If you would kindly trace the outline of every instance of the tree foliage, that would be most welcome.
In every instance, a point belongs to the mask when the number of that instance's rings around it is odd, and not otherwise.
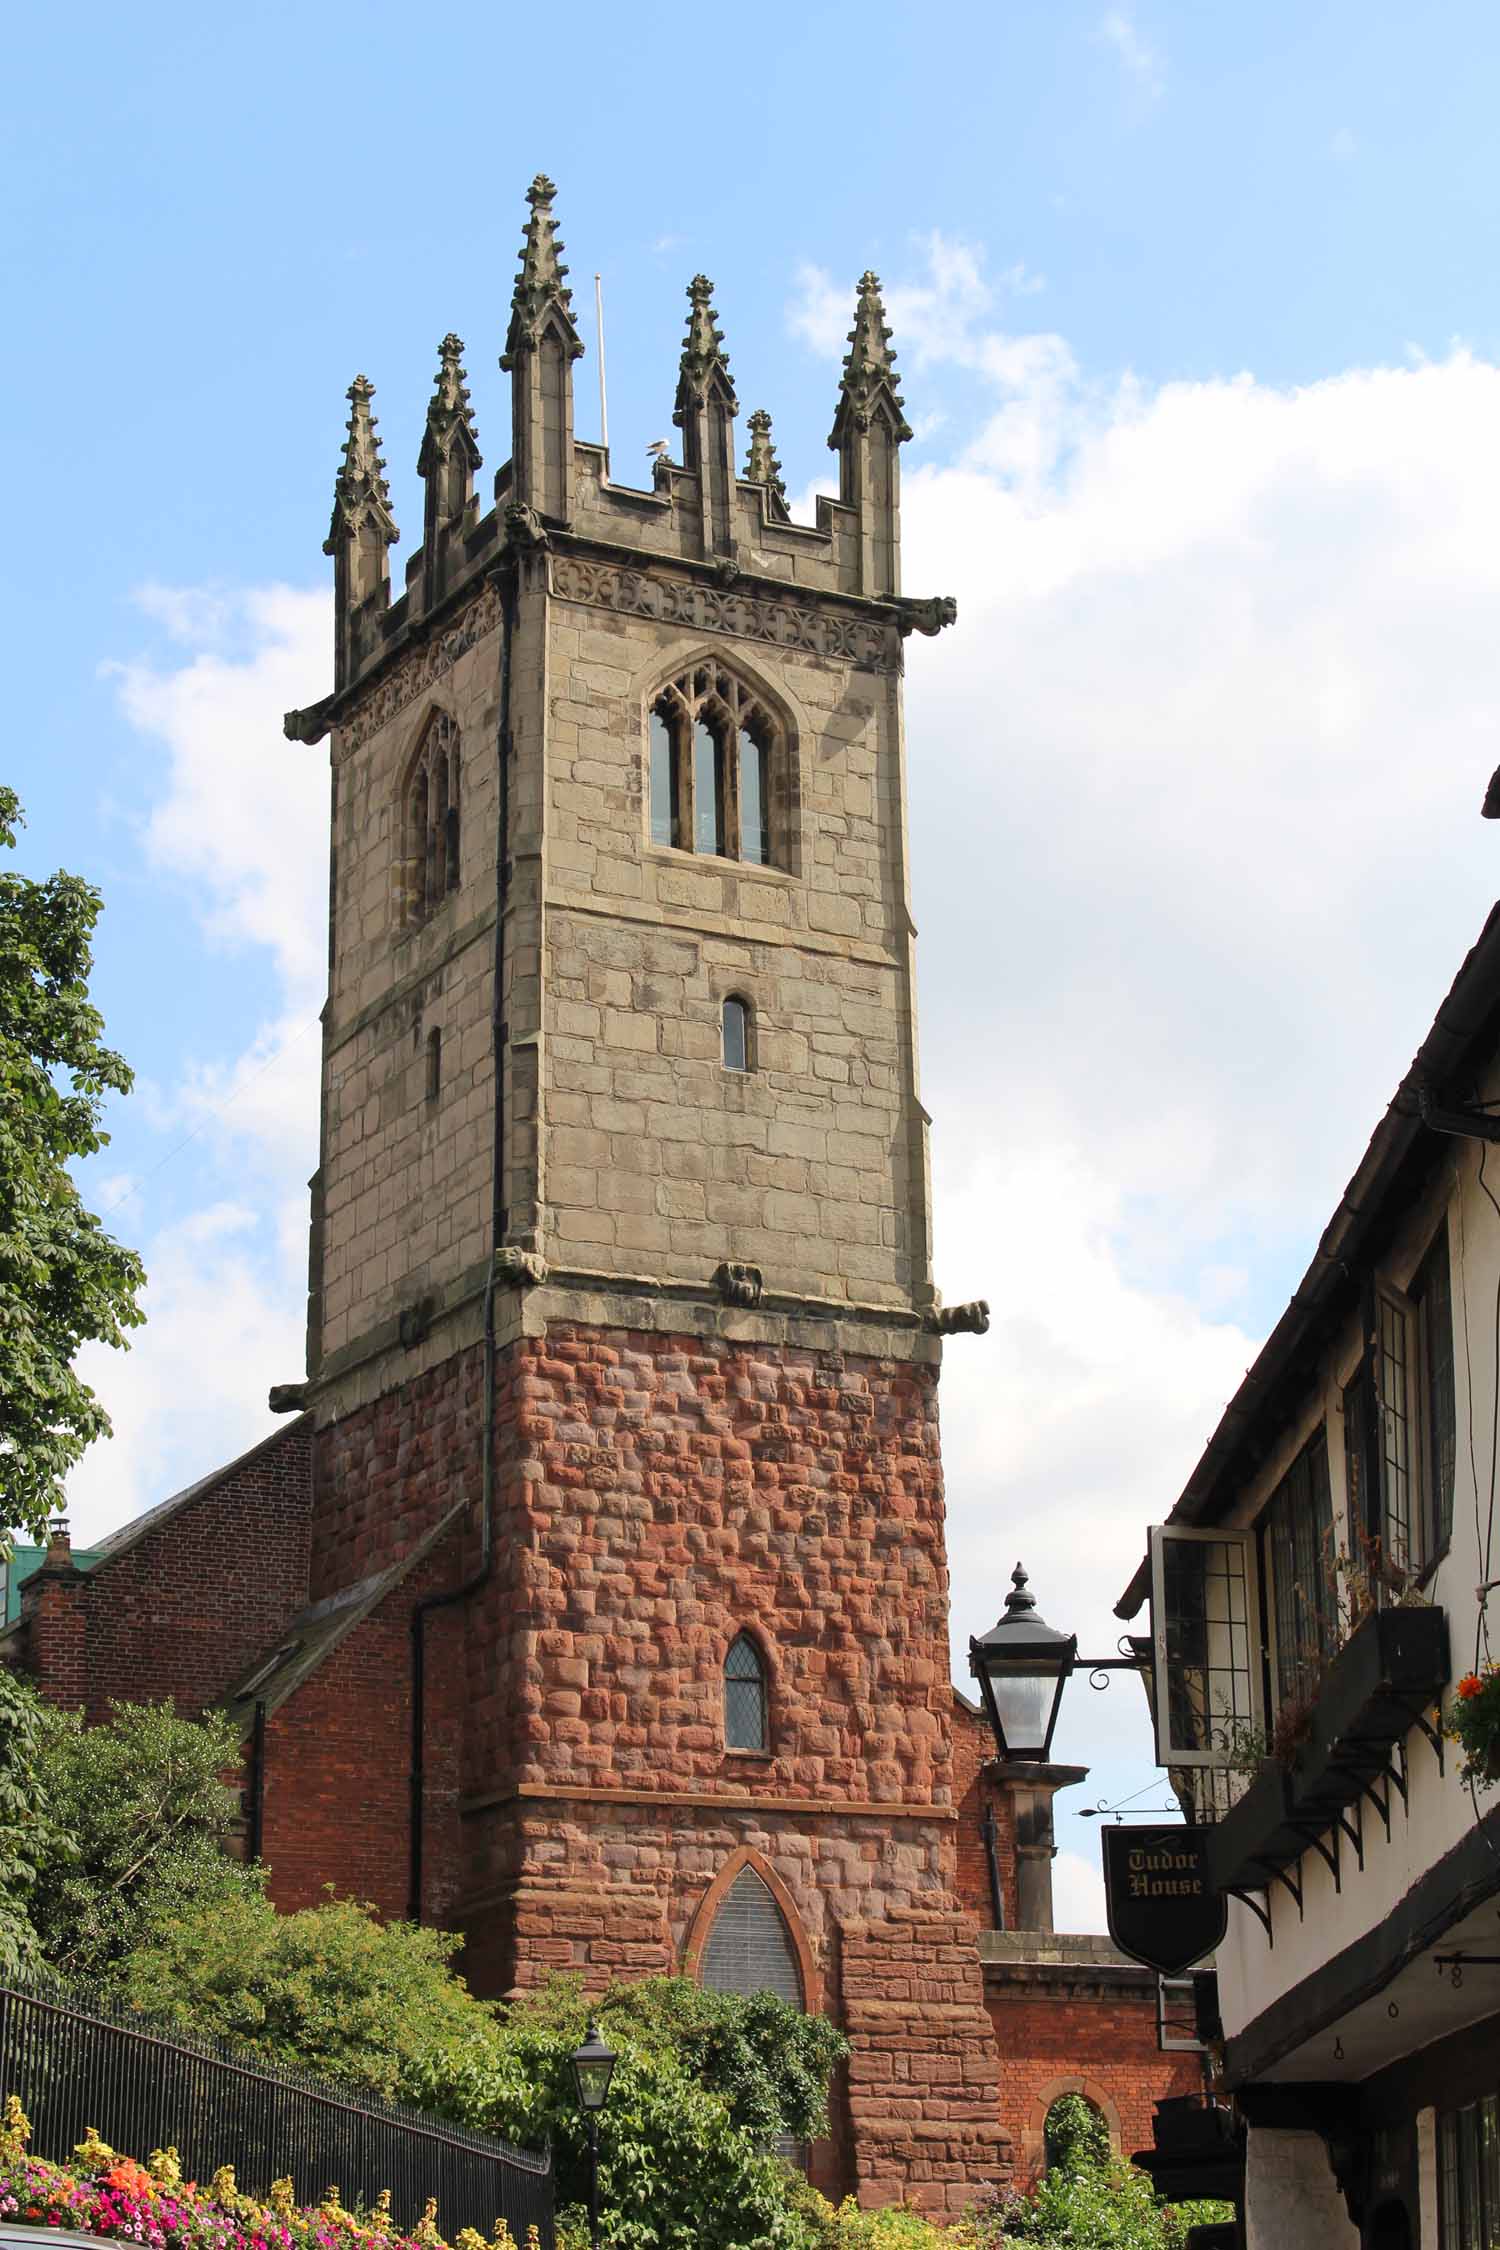
[[[64,1476],[92,1439],[109,1431],[108,1417],[71,1362],[86,1340],[124,1345],[126,1329],[143,1320],[136,1298],[145,1278],[139,1258],[115,1242],[83,1204],[67,1169],[70,1159],[94,1153],[108,1142],[100,1122],[107,1092],[128,1092],[132,1075],[120,1056],[101,1044],[102,1018],[88,1001],[92,934],[102,906],[98,892],[80,878],[60,871],[41,881],[10,873],[0,875],[0,1490],[6,1522],[41,1535],[62,1501]],[[0,785],[0,847],[13,848],[21,811],[15,792]]]
[[[384,2098],[408,2098],[421,2059],[435,2052],[461,2056],[494,2029],[493,2011],[473,1997],[449,1965],[460,1941],[447,1933],[402,1922],[382,1923],[371,1908],[333,1897],[316,1908],[280,1915],[260,1889],[229,1890],[208,1905],[187,1899],[154,1916],[142,1940],[120,1964],[116,1981],[131,2003],[209,2034],[242,2042],[269,2059],[356,2079]]]
[[[259,1896],[261,1876],[226,1854],[224,1846],[239,1809],[238,1793],[223,1780],[239,1764],[240,1744],[234,1728],[216,1713],[197,1721],[178,1715],[170,1704],[119,1704],[107,1724],[87,1727],[78,1715],[43,1705],[36,1751],[47,1777],[55,1835],[30,1903],[43,1955],[66,1974],[110,1979],[123,1959],[165,1923],[202,1917],[228,1898]]]
[[[34,1965],[41,1949],[31,1911],[39,1883],[65,1873],[76,1849],[64,1823],[58,1818],[53,1785],[43,1750],[47,1729],[47,1711],[33,1687],[7,1667],[0,1667],[0,1974],[13,1974]]]

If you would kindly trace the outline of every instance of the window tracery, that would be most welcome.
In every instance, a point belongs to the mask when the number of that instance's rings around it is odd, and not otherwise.
[[[429,721],[410,767],[405,791],[403,868],[403,919],[409,927],[424,923],[460,882],[460,731],[447,713],[439,711]]]
[[[790,748],[783,728],[759,697],[722,664],[706,661],[695,664],[660,690],[651,707],[648,732],[648,796],[652,844],[763,865],[786,864],[785,816]]]

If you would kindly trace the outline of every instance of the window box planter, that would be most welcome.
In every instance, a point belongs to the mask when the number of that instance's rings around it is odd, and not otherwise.
[[[1294,1862],[1307,1847],[1307,1824],[1292,1825],[1293,1811],[1288,1775],[1278,1762],[1264,1759],[1244,1793],[1208,1831],[1206,1854],[1208,1875],[1216,1891],[1263,1890],[1272,1875]]]
[[[1447,1614],[1440,1608],[1409,1607],[1377,1611],[1365,1618],[1328,1666],[1313,1709],[1309,1737],[1296,1754],[1291,1775],[1292,1804],[1297,1814],[1332,1821],[1386,1767],[1396,1743],[1403,1742],[1420,1714],[1438,1699],[1450,1676]]]

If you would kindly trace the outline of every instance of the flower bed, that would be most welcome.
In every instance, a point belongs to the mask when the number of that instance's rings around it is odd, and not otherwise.
[[[73,2169],[53,2164],[27,2152],[31,2126],[16,2095],[6,2099],[0,2130],[0,2219],[110,2238],[159,2250],[450,2250],[437,2228],[435,2200],[414,2228],[404,2229],[394,2219],[387,2190],[367,2213],[345,2209],[334,2185],[316,2207],[297,2207],[289,2178],[274,2182],[264,2203],[239,2191],[232,2166],[221,2166],[206,2185],[183,2180],[175,2148],[155,2149],[145,2164],[111,2150],[92,2127],[76,2149]],[[488,2245],[474,2228],[460,2229],[451,2250],[522,2250],[501,2218]],[[539,2250],[538,2229],[529,2228],[523,2250]]]

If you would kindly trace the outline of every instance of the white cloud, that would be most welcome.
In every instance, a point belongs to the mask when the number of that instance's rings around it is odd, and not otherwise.
[[[933,1114],[937,1278],[949,1299],[990,1298],[992,1332],[947,1347],[943,1415],[957,1660],[969,1633],[992,1623],[1019,1554],[1050,1621],[1077,1628],[1089,1654],[1114,1650],[1113,1603],[1313,1250],[1321,1227],[1495,894],[1494,834],[1477,817],[1500,705],[1500,562],[1491,531],[1500,502],[1500,370],[1457,347],[1441,362],[1345,371],[1294,389],[1238,376],[1158,385],[1085,373],[1064,337],[1005,327],[978,258],[947,242],[912,275],[890,276],[896,346],[970,437],[944,464],[917,468],[903,481],[904,585],[959,597],[958,629],[908,646],[908,735],[925,1099]],[[1095,1766],[1081,1802],[1139,1788],[1153,1765],[1139,1686],[1120,1678],[1097,1699],[1077,1680],[1065,1702],[1057,1754]],[[1064,1848],[1096,1862],[1097,1834],[1058,1801]]]
[[[1149,100],[1160,98],[1165,86],[1165,75],[1161,58],[1142,36],[1130,10],[1123,8],[1112,8],[1103,15],[1098,26],[1098,36],[1116,55],[1127,75]]]
[[[155,587],[143,597],[144,607],[193,650],[187,663],[163,668],[138,661],[114,668],[125,712],[134,726],[166,747],[170,761],[167,791],[151,816],[146,838],[148,857],[157,868],[185,879],[212,935],[228,943],[266,946],[289,998],[317,1005],[325,975],[328,786],[325,754],[283,740],[280,714],[308,697],[309,684],[327,673],[331,630],[327,596],[277,586],[232,597],[219,592]],[[225,654],[221,645],[231,625],[245,644],[244,654]]]
[[[191,944],[194,927],[214,945],[248,949],[264,975],[263,1019],[240,1054],[184,1053],[174,1084],[140,1084],[140,1109],[162,1137],[162,1156],[132,1175],[90,1181],[91,1200],[144,1254],[147,1322],[125,1354],[92,1347],[79,1364],[112,1416],[115,1437],[90,1449],[69,1481],[69,1507],[80,1538],[116,1525],[234,1455],[274,1426],[265,1404],[268,1385],[302,1373],[308,1179],[317,1152],[318,1012],[326,973],[327,754],[283,740],[281,715],[326,676],[331,626],[327,597],[279,587],[250,591],[149,587],[137,599],[183,653],[169,661],[112,667],[127,718],[164,763],[162,785],[141,839],[148,866],[175,879],[176,945]],[[203,1207],[184,1215],[173,1207],[182,1156],[190,1146],[216,1183]],[[220,1033],[213,1019],[195,1028],[204,1048]]]
[[[1070,1933],[1103,1933],[1106,1929],[1103,1883],[1099,1864],[1074,1851],[1060,1851],[1053,1863],[1053,1890],[1054,1924],[1057,1930]]]
[[[91,1344],[80,1354],[79,1369],[112,1414],[114,1437],[91,1447],[68,1480],[69,1512],[79,1543],[121,1524],[248,1447],[275,1426],[265,1403],[270,1383],[299,1377],[303,1365],[300,1283],[305,1272],[306,1196],[281,1209],[222,1200],[155,1234],[147,1246],[146,1328],[135,1331],[127,1354]]]

